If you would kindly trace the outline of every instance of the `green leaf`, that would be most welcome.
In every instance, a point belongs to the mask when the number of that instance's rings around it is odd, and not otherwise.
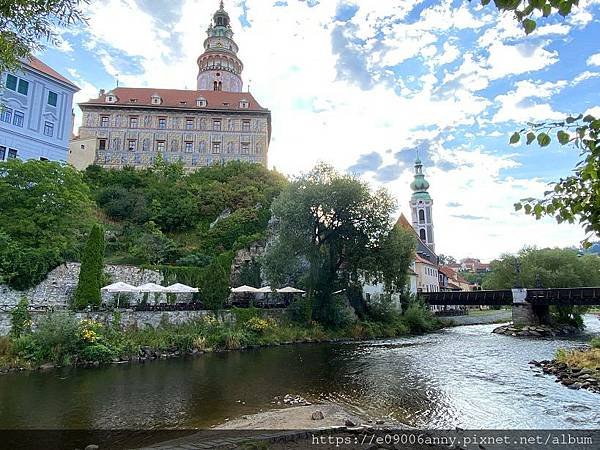
[[[519,142],[520,140],[520,135],[518,132],[514,132],[510,139],[510,144],[515,144]]]
[[[522,209],[523,207],[524,206],[520,203],[515,203],[514,206],[515,211],[518,211]]]
[[[600,129],[600,120],[595,120],[590,123],[590,128],[596,130]]]
[[[570,1],[562,1],[559,6],[559,14],[565,17],[569,14],[571,13],[571,11],[572,5]]]
[[[570,140],[570,135],[564,131],[563,130],[559,130],[557,134],[558,141],[559,141],[561,145],[563,145],[567,144]]]
[[[484,6],[488,5],[489,4],[491,0],[481,0],[481,4]]]
[[[595,120],[595,117],[591,115],[586,115],[583,119],[584,122],[591,122]]]
[[[525,31],[526,34],[528,35],[533,32],[536,28],[537,25],[535,21],[531,19],[525,19],[523,22],[523,27]]]
[[[540,133],[537,137],[538,144],[542,147],[545,147],[549,145],[551,141],[551,139],[549,135],[545,133]]]
[[[535,133],[531,132],[529,132],[528,134],[527,132],[527,137],[526,144],[529,145],[534,141],[536,137]]]
[[[544,17],[548,17],[551,14],[552,10],[552,6],[548,4],[546,5],[544,5],[542,9],[543,15]]]

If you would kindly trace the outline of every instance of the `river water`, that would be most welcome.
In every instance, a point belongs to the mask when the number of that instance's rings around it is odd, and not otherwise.
[[[554,377],[542,375],[527,363],[532,359],[551,359],[557,348],[579,346],[582,340],[535,340],[494,335],[490,332],[496,325],[475,325],[458,327],[422,336],[361,343],[309,344],[205,355],[189,359],[155,361],[144,365],[131,364],[92,369],[68,369],[50,372],[13,373],[0,377],[0,428],[85,429],[140,429],[205,427],[236,417],[277,407],[275,397],[296,394],[312,400],[329,400],[341,403],[373,419],[391,419],[418,427],[435,428],[596,428],[600,428],[600,396],[583,390],[575,391],[556,383]],[[586,316],[587,333],[600,333],[600,319]]]

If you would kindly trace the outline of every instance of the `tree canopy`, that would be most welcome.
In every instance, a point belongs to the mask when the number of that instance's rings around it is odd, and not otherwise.
[[[392,230],[391,218],[395,205],[389,194],[384,189],[372,193],[367,184],[354,177],[338,173],[331,166],[320,164],[308,173],[292,181],[273,203],[272,208],[274,237],[264,257],[264,266],[269,280],[276,286],[300,278],[314,300],[313,317],[324,323],[331,324],[336,314],[336,306],[332,294],[336,290],[343,289],[359,277],[380,274],[393,284],[404,284],[407,270],[414,243],[406,243],[401,230]]]
[[[27,58],[34,52],[41,49],[44,42],[57,43],[58,39],[57,29],[85,22],[85,20],[81,6],[90,0],[3,0],[0,4],[0,72],[17,69],[20,65],[21,60]]]

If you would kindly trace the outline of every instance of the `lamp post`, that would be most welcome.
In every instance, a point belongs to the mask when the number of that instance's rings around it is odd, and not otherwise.
[[[522,286],[521,273],[521,263],[519,257],[515,258],[515,272],[516,276],[515,283],[515,288],[520,289],[524,286]]]

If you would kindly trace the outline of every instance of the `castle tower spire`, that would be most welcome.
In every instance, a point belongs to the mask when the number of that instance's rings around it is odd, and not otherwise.
[[[213,18],[207,32],[207,37],[204,42],[204,52],[197,60],[199,71],[197,79],[197,90],[214,90],[232,92],[242,92],[243,84],[241,76],[243,65],[237,54],[239,49],[233,38],[233,32],[231,28],[229,14],[225,11],[223,1],[221,0],[219,9],[214,13]]]
[[[414,166],[415,170],[414,180],[410,186],[413,192],[410,203],[412,216],[413,227],[419,235],[421,239],[431,250],[435,252],[434,234],[433,226],[432,211],[433,200],[428,192],[430,185],[425,178],[423,171],[423,165],[417,154]]]

